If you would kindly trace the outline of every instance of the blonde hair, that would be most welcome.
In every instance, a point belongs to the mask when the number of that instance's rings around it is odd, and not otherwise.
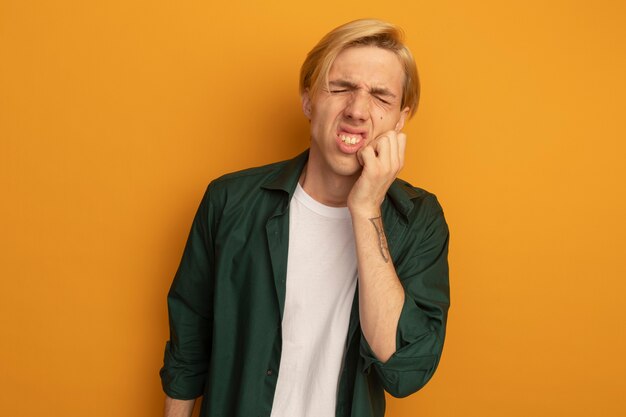
[[[323,86],[327,87],[329,71],[336,57],[344,50],[351,47],[368,46],[374,46],[391,51],[397,55],[402,65],[405,75],[401,109],[408,106],[410,110],[409,117],[414,115],[419,101],[420,87],[416,64],[410,51],[404,43],[404,34],[400,28],[390,23],[373,19],[359,19],[340,26],[334,29],[322,38],[318,43],[308,54],[301,68],[300,75],[300,93],[302,94],[307,91],[310,97],[314,97]]]

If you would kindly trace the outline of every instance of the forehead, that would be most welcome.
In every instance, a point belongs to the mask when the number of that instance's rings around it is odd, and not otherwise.
[[[374,46],[359,46],[348,48],[339,53],[335,59],[330,69],[328,76],[328,83],[338,79],[368,86],[383,86],[397,92],[401,92],[404,82],[404,71],[399,58],[394,52]]]

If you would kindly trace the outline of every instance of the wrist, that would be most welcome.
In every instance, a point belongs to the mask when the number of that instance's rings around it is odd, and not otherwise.
[[[347,205],[353,219],[354,220],[362,219],[363,220],[368,220],[374,218],[381,217],[381,210],[380,206],[353,206]]]

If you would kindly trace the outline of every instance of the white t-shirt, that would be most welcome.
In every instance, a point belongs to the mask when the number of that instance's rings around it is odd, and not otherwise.
[[[357,281],[357,265],[354,238],[350,214],[346,207],[339,208],[326,206],[314,200],[298,185],[290,204],[290,222],[285,304],[282,325],[282,351],[276,390],[270,417],[334,417],[339,376],[346,347],[348,325]]]

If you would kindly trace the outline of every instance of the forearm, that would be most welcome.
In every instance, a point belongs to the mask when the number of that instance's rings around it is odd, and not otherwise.
[[[358,264],[359,286],[359,308],[361,329],[365,338],[373,352],[380,361],[386,362],[396,350],[396,335],[398,322],[404,302],[404,290],[397,275],[389,253],[380,213],[376,211],[368,213],[352,213],[352,218],[356,244]]]
[[[166,395],[164,411],[164,417],[190,417],[192,414],[195,402],[195,399],[189,400],[182,400],[174,399]]]

